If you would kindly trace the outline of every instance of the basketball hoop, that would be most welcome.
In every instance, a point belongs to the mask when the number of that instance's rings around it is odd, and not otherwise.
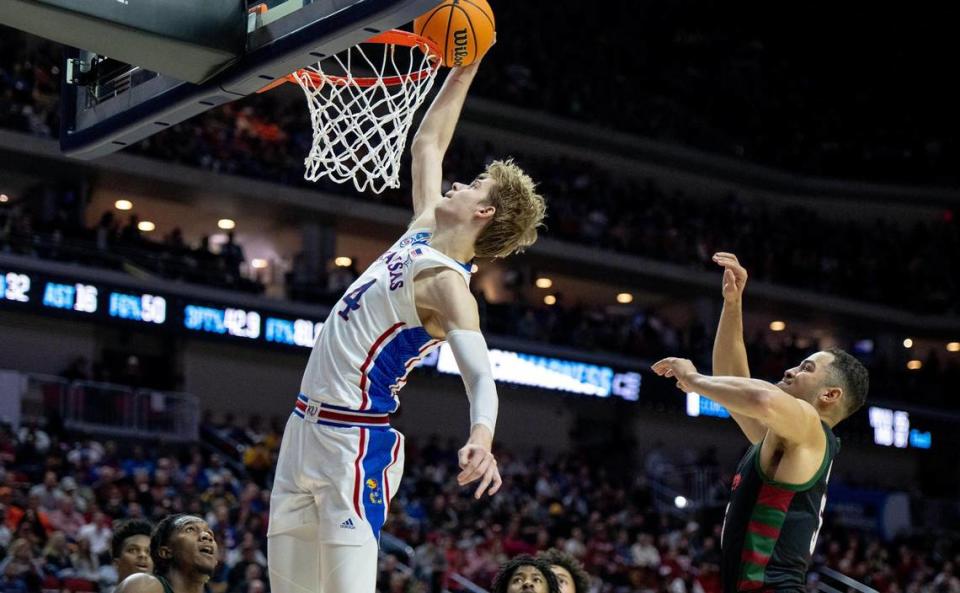
[[[264,88],[261,92],[285,82],[297,82],[305,93],[314,130],[311,150],[305,161],[305,180],[316,181],[325,176],[338,183],[353,182],[358,191],[370,190],[376,193],[399,186],[400,163],[413,117],[433,85],[440,62],[440,49],[430,40],[406,31],[392,30],[380,34],[339,54],[322,59],[315,65],[300,70]]]

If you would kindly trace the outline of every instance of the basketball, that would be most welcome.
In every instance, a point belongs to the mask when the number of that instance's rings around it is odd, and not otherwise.
[[[470,65],[483,56],[493,43],[495,30],[494,14],[486,0],[446,0],[431,11],[417,18],[414,22],[414,32],[435,42],[441,51],[443,65],[449,67]]]

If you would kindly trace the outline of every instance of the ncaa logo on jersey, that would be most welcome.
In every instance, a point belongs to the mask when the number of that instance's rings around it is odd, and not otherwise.
[[[369,490],[368,496],[371,503],[378,505],[383,503],[382,493],[377,480],[371,478],[366,481],[366,485]]]
[[[428,244],[431,236],[430,232],[423,231],[415,234],[402,240],[398,245],[398,248],[401,249],[413,244]]]

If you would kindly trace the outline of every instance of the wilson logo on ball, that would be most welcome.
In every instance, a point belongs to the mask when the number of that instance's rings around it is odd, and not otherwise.
[[[472,64],[481,58],[493,44],[495,33],[495,22],[493,13],[487,0],[442,0],[435,8],[417,18],[414,22],[414,32],[434,41],[442,52],[442,65],[449,67],[460,67]]]
[[[468,33],[466,29],[462,29],[460,30],[454,31],[454,64],[457,66],[462,66],[465,58],[468,56],[469,52],[468,45]]]

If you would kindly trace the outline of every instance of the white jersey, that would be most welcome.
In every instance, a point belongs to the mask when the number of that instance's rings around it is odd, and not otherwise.
[[[390,414],[398,408],[397,392],[402,388],[411,369],[442,341],[432,338],[422,326],[416,310],[413,279],[421,272],[431,268],[444,267],[456,270],[469,285],[470,277],[469,264],[463,264],[430,247],[431,231],[424,229],[412,229],[407,232],[357,279],[331,311],[316,340],[301,385],[302,398],[297,405],[302,418],[310,403],[345,411],[364,411],[374,414]]]

